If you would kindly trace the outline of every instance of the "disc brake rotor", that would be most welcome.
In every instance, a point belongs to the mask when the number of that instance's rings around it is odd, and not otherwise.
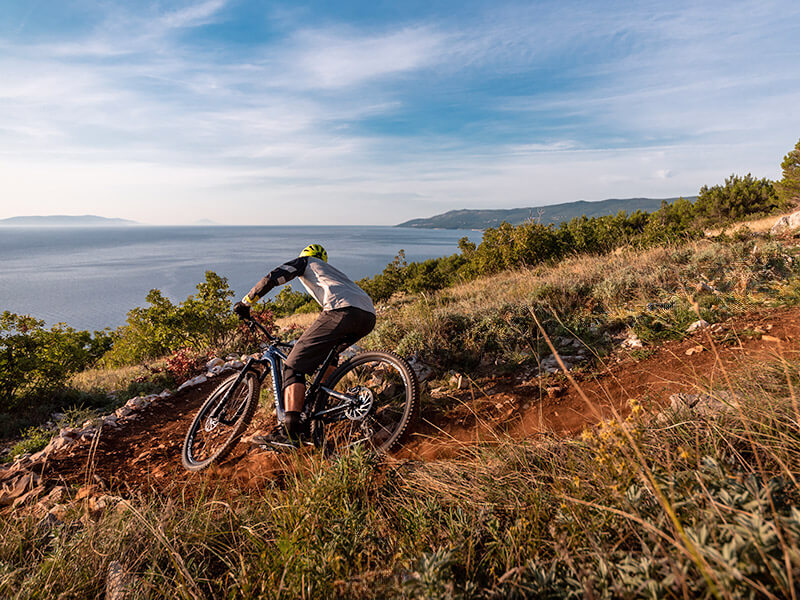
[[[352,405],[345,409],[344,413],[347,418],[351,420],[360,420],[367,416],[371,410],[374,402],[374,396],[371,390],[365,387],[354,388],[348,391],[348,395],[357,395],[357,400]]]

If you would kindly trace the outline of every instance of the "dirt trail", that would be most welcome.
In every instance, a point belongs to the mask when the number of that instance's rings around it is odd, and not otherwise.
[[[396,456],[400,458],[429,459],[450,455],[477,439],[490,440],[498,430],[519,438],[548,432],[569,435],[612,414],[611,407],[625,415],[630,398],[648,398],[657,403],[665,403],[672,392],[690,391],[702,382],[716,382],[728,372],[735,371],[744,360],[753,361],[776,354],[779,344],[787,358],[797,358],[800,335],[800,307],[762,311],[728,320],[713,332],[706,330],[679,342],[664,343],[641,361],[624,354],[592,374],[576,374],[578,385],[590,402],[586,402],[579,391],[561,378],[562,392],[551,389],[559,377],[537,378],[524,382],[503,378],[477,382],[479,387],[449,397],[461,410],[462,416],[423,410],[424,421]],[[105,488],[124,495],[151,488],[166,490],[202,484],[232,485],[239,489],[257,489],[285,474],[290,462],[281,455],[240,445],[223,464],[197,474],[187,473],[180,464],[180,452],[186,430],[203,399],[220,380],[215,380],[153,404],[139,412],[136,420],[117,430],[103,431],[92,453],[90,444],[75,445],[69,454],[49,459],[42,473],[51,483],[99,483]],[[267,425],[264,414],[258,413],[250,430]],[[765,334],[753,336],[745,333],[759,327]],[[700,346],[704,349],[687,356],[686,350]]]
[[[658,405],[666,404],[671,394],[680,392],[695,393],[711,384],[725,383],[725,377],[747,364],[777,356],[780,351],[787,360],[800,360],[800,306],[762,311],[732,318],[710,329],[703,330],[680,341],[667,342],[654,348],[647,358],[638,360],[629,353],[618,353],[603,366],[588,373],[573,373],[577,388],[562,375],[546,379],[534,378],[528,382],[499,379],[478,390],[452,396],[472,413],[471,418],[462,419],[461,423],[431,423],[419,428],[415,438],[406,444],[402,454],[410,458],[428,459],[452,455],[461,447],[479,440],[490,441],[496,437],[498,427],[515,439],[550,433],[570,435],[613,415],[615,411],[623,416],[629,415],[631,399],[650,401]]]

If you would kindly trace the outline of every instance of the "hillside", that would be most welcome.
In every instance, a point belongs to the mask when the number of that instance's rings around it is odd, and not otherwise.
[[[456,229],[484,229],[498,226],[502,221],[515,225],[522,223],[529,219],[534,218],[545,224],[558,223],[582,216],[593,217],[614,215],[621,211],[631,213],[637,211],[655,212],[663,202],[672,203],[678,198],[657,199],[645,198],[630,198],[628,199],[610,199],[599,201],[578,201],[545,206],[510,209],[468,209],[454,210],[427,218],[414,219],[401,223],[398,227]],[[684,197],[693,202],[697,199],[695,195]]]
[[[109,218],[92,215],[47,215],[45,216],[18,216],[4,219],[0,219],[0,226],[25,226],[48,227],[79,227],[102,226],[129,226],[140,225],[135,221],[118,218]]]

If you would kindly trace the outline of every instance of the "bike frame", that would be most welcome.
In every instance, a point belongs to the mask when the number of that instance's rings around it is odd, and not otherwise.
[[[238,411],[229,421],[224,418],[224,410],[227,406],[231,392],[239,386],[249,372],[254,372],[262,384],[268,373],[271,374],[277,419],[280,423],[285,422],[285,406],[282,381],[282,368],[287,356],[281,349],[290,347],[288,343],[281,342],[267,332],[265,328],[255,321],[245,321],[249,326],[258,328],[273,343],[257,358],[250,357],[247,361],[234,382],[222,397],[216,409],[211,413],[210,417],[218,419],[227,425],[231,424],[239,418]],[[358,399],[335,391],[322,385],[322,380],[328,368],[339,355],[339,349],[335,348],[330,351],[320,367],[312,384],[307,387],[303,411],[309,419],[318,419],[327,422],[339,421],[346,409],[358,401]],[[345,403],[311,414],[311,400],[320,391]],[[254,369],[255,364],[262,365],[264,369]]]

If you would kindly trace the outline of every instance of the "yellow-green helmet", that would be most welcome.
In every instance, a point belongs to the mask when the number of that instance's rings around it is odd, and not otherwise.
[[[302,250],[299,256],[304,257],[308,256],[311,257],[315,257],[327,262],[328,258],[327,252],[321,245],[317,244],[311,244]]]

